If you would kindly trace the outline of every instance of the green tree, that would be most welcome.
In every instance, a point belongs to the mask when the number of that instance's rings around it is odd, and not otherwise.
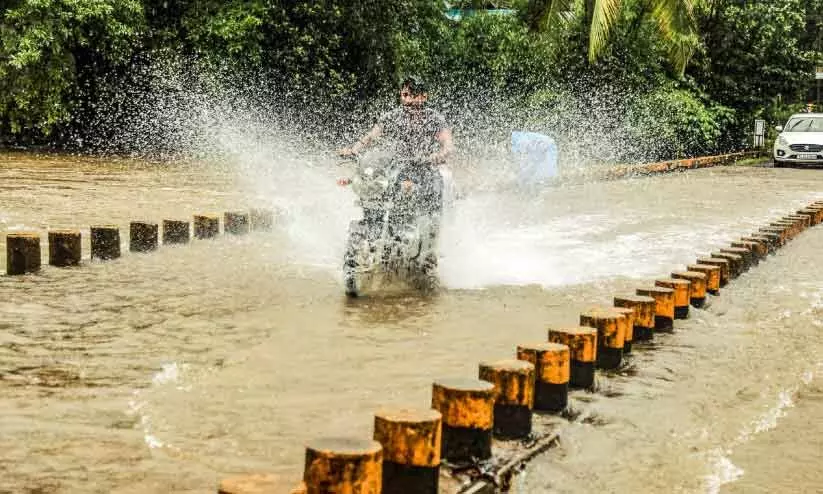
[[[641,0],[636,2],[625,0],[529,0],[526,18],[531,31],[561,28],[571,22],[580,22],[584,26],[581,46],[587,54],[590,63],[594,63],[606,49],[621,18],[624,9],[632,9],[639,13],[635,18],[653,21],[664,44],[676,73],[681,75],[692,54],[696,42],[692,0]]]
[[[142,6],[138,0],[90,0],[81,2],[68,0],[13,0],[4,9],[0,18],[0,136],[4,133],[33,135],[46,134],[75,117],[78,110],[89,102],[106,73],[127,64],[144,27]]]
[[[785,0],[777,3],[767,0],[752,0],[745,2],[730,0],[713,0],[702,3],[697,11],[701,35],[701,44],[687,73],[694,83],[719,103],[736,110],[736,119],[727,131],[730,146],[740,146],[753,124],[752,120],[757,117],[773,120],[780,107],[779,101],[790,102],[802,100],[812,81],[814,54],[809,46],[804,46],[801,40],[807,24],[807,9],[812,2],[805,0]]]

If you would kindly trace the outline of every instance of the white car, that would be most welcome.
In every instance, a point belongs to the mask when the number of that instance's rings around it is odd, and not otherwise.
[[[805,166],[823,166],[823,113],[802,113],[792,115],[785,126],[777,126],[776,130],[780,133],[774,144],[773,158],[775,167],[798,165]]]

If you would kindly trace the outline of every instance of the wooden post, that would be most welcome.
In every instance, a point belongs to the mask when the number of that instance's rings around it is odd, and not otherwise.
[[[156,250],[158,246],[158,224],[145,222],[130,222],[130,252],[148,252]]]
[[[35,272],[39,270],[41,266],[40,238],[38,234],[29,232],[19,232],[15,233],[8,233],[6,237],[6,249],[7,275],[21,275],[30,272]]]
[[[81,233],[76,230],[53,230],[48,232],[49,252],[49,264],[53,266],[63,267],[79,265],[81,260]]]
[[[212,215],[194,215],[194,237],[198,239],[207,239],[216,237],[219,233],[219,217]]]
[[[184,244],[189,242],[190,238],[190,225],[188,221],[170,220],[163,220],[163,244]]]
[[[351,438],[327,438],[311,441],[306,448],[304,478],[307,494],[380,494],[382,490],[382,446],[376,441]]]
[[[475,458],[483,460],[491,457],[491,448],[495,394],[494,385],[486,381],[470,379],[435,380],[432,390],[432,408],[442,413],[442,439],[441,458],[454,462],[467,461]]]
[[[250,229],[249,214],[244,212],[226,212],[224,215],[224,232],[228,234],[240,235],[249,233]]]
[[[598,329],[591,327],[585,327],[551,328],[548,331],[548,342],[560,344],[568,347],[570,351],[570,378],[569,383],[571,387],[576,388],[593,389],[595,382],[595,367],[598,343],[597,338]]]
[[[517,350],[517,359],[531,363],[534,367],[534,409],[539,411],[556,412],[563,411],[567,407],[570,376],[570,350],[568,346],[563,344],[547,342],[542,342],[525,345],[518,345]]]
[[[119,228],[114,225],[99,225],[90,227],[91,259],[109,260],[121,257],[121,250]]]
[[[382,492],[402,494],[438,494],[439,484],[439,469],[441,462],[441,413],[432,409],[384,409],[375,414],[374,427],[374,440],[380,443],[383,449],[383,457]]]

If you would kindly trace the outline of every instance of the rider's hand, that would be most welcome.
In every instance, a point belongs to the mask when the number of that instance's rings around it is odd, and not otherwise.
[[[410,193],[414,187],[414,183],[410,180],[403,180],[401,184],[402,191],[405,193]]]
[[[337,151],[338,156],[343,157],[352,157],[357,155],[358,154],[354,149],[346,147],[347,148],[342,148],[338,150]]]
[[[350,185],[352,181],[351,178],[340,178],[337,180],[337,184],[341,186],[345,186]]]

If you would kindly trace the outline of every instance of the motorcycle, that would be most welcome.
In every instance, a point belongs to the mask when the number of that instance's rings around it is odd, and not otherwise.
[[[349,183],[357,196],[356,204],[363,210],[363,218],[350,223],[343,261],[343,273],[346,296],[357,297],[368,291],[399,286],[404,286],[426,292],[434,291],[439,284],[437,273],[438,260],[437,249],[443,205],[443,176],[439,170],[428,163],[411,160],[386,160],[367,164],[355,158],[355,171]]]

